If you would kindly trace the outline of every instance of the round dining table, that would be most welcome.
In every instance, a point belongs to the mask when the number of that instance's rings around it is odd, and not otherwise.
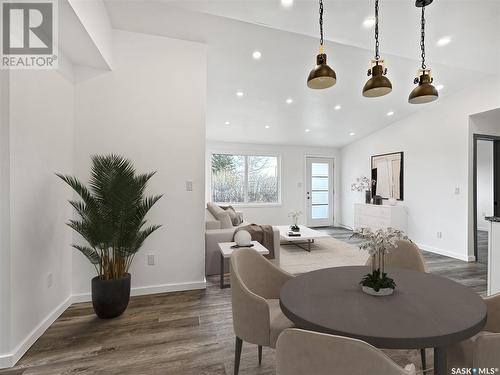
[[[447,347],[477,334],[486,323],[487,313],[486,305],[480,296],[468,288],[449,279],[435,275],[401,268],[387,268],[386,273],[396,281],[396,289],[391,296],[374,296],[363,293],[359,283],[363,276],[372,270],[366,266],[348,266],[322,269],[300,275],[286,282],[280,293],[280,306],[286,317],[294,323],[297,328],[359,339],[369,343],[378,348],[393,349],[411,349],[434,348],[434,375],[447,375]]]

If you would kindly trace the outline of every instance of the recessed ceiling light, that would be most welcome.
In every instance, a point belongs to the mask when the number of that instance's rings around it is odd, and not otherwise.
[[[231,122],[227,121],[226,120],[225,125],[230,125],[230,123]]]
[[[440,38],[437,42],[437,46],[445,46],[451,42],[451,37],[447,36]]]
[[[442,90],[444,87],[444,85],[440,84],[436,86],[437,91],[438,90]]]
[[[259,51],[257,50],[253,52],[252,55],[253,59],[258,60],[262,57],[262,53]]]
[[[292,0],[281,0],[281,5],[286,8],[288,8],[292,6],[293,6],[293,2],[295,1]]]
[[[367,29],[372,28],[375,24],[375,18],[371,16],[369,17],[367,17],[363,22],[363,27]]]
[[[354,132],[350,132],[349,134],[350,136],[354,136],[356,134]]]
[[[266,125],[265,128],[268,129],[271,127],[268,125]]]
[[[393,116],[394,115],[394,111],[389,111],[388,113],[387,111],[387,116]]]
[[[243,97],[244,93],[241,91],[237,91],[236,94],[236,96],[241,97]]]
[[[307,133],[310,132],[310,129],[305,129],[306,134]]]
[[[289,104],[293,103],[293,99],[291,98],[287,98],[286,101],[287,104]]]
[[[340,110],[342,108],[341,105],[337,105],[333,108],[336,110]]]

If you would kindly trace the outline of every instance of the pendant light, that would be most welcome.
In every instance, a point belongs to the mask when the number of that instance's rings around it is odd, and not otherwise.
[[[432,85],[433,79],[431,70],[426,67],[425,60],[425,7],[433,2],[433,0],[416,0],[415,6],[422,8],[421,17],[421,52],[422,62],[421,69],[418,70],[416,79],[414,79],[414,83],[419,85],[410,93],[408,100],[410,104],[419,104],[428,103],[437,100],[439,95],[437,89]]]
[[[334,70],[330,68],[327,64],[327,56],[324,52],[323,27],[323,1],[321,0],[319,2],[319,11],[320,19],[319,17],[320,33],[320,44],[319,53],[316,58],[317,62],[315,67],[311,71],[308,77],[307,82],[307,86],[312,89],[325,89],[333,86],[336,82],[336,74]]]
[[[392,85],[389,79],[385,75],[387,74],[387,70],[384,66],[384,60],[380,60],[379,45],[379,0],[375,0],[375,58],[371,62],[367,75],[372,77],[364,85],[362,93],[364,97],[379,97],[388,94],[392,91]]]

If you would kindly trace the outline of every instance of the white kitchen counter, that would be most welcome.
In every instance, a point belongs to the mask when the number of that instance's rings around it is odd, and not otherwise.
[[[500,217],[489,217],[485,219],[489,221],[488,248],[488,281],[487,294],[492,295],[500,292]]]

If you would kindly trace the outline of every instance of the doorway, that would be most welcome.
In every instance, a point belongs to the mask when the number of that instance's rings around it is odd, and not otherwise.
[[[330,226],[333,222],[333,159],[329,158],[313,157],[306,157],[306,208],[307,226],[312,227]]]
[[[489,223],[484,219],[489,216],[500,216],[500,137],[487,135],[474,134],[473,145],[474,159],[473,163],[474,181],[473,187],[474,203],[474,254],[477,262],[488,265],[488,235]]]

